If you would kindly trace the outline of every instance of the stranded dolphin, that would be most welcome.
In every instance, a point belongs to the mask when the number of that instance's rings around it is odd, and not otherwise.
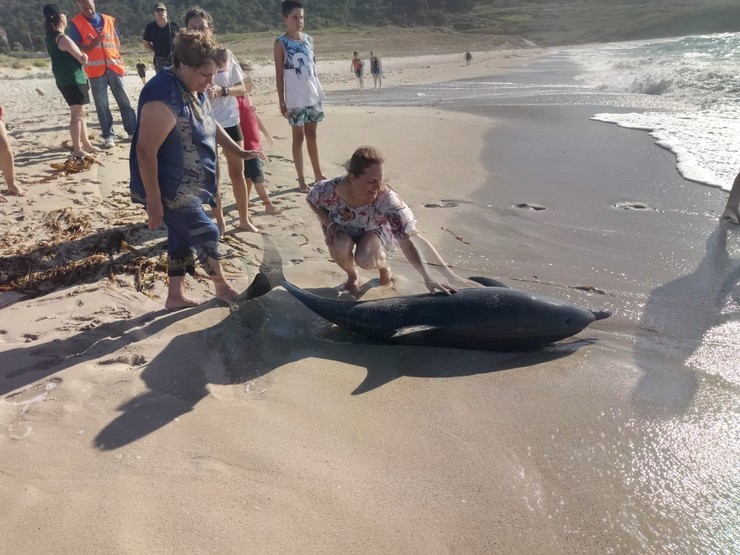
[[[265,293],[275,286],[282,286],[312,311],[340,327],[362,336],[394,343],[474,349],[508,351],[536,348],[571,336],[581,331],[595,320],[610,316],[609,312],[593,312],[559,299],[512,289],[490,278],[471,278],[487,287],[462,289],[451,295],[441,293],[413,295],[366,301],[346,301],[317,296],[289,282],[284,276],[279,253],[269,236],[263,234],[265,241],[265,258],[256,277],[243,297],[252,298]]]

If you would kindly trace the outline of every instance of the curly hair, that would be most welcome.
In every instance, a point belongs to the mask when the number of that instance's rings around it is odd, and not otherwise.
[[[227,50],[223,47],[211,36],[200,32],[184,29],[179,31],[174,41],[173,50],[173,63],[176,68],[183,64],[187,66],[196,68],[202,66],[210,61],[215,62],[220,68],[224,65],[228,56]]]

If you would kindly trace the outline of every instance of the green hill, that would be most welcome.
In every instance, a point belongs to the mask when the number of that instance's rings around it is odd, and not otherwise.
[[[306,30],[314,34],[331,29],[362,33],[393,26],[394,32],[429,27],[448,34],[450,48],[456,50],[463,44],[489,44],[494,46],[513,39],[525,39],[543,46],[621,40],[701,33],[740,31],[740,2],[732,0],[374,0],[306,0]],[[267,36],[276,34],[282,24],[278,0],[205,0],[199,4],[214,15],[217,33],[227,40],[249,40],[244,34],[263,33]],[[41,8],[46,1],[41,0],[3,0],[0,6],[0,24],[7,35],[8,46],[27,51],[43,49],[43,38]],[[96,3],[98,10],[116,16],[121,34],[131,48],[136,49],[145,25],[153,19],[153,0],[102,0]],[[167,2],[171,19],[180,22],[185,11],[194,2],[173,0]],[[72,15],[77,11],[74,0],[58,1]]]

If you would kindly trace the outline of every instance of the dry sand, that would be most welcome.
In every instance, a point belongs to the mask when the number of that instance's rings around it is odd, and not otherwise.
[[[23,265],[31,254],[42,268],[58,268],[52,292],[29,299],[13,291],[0,294],[0,491],[5,502],[0,531],[7,552],[201,552],[496,552],[517,553],[658,551],[661,539],[681,536],[682,518],[651,517],[651,496],[629,496],[630,487],[614,469],[632,465],[631,452],[654,448],[635,428],[630,391],[641,377],[670,368],[676,360],[633,354],[635,316],[646,296],[635,286],[635,300],[526,282],[533,272],[521,252],[526,247],[553,281],[577,284],[575,275],[605,290],[620,277],[601,275],[575,252],[555,250],[562,222],[537,223],[536,214],[510,208],[516,202],[572,205],[579,201],[579,191],[564,199],[500,182],[501,203],[491,208],[496,243],[467,217],[464,206],[444,211],[447,199],[472,199],[489,181],[485,145],[499,125],[495,121],[433,108],[328,107],[319,140],[325,174],[336,175],[356,145],[372,143],[387,154],[386,171],[393,185],[415,211],[421,232],[457,264],[460,241],[443,228],[461,229],[476,257],[489,257],[500,276],[589,305],[604,303],[622,313],[584,332],[582,340],[533,353],[499,353],[381,345],[333,328],[280,288],[235,310],[213,301],[189,311],[165,313],[160,259],[166,231],[146,232],[142,210],[127,201],[128,144],[105,153],[89,172],[45,181],[49,162],[64,160],[67,111],[51,79],[0,79],[0,93],[28,197],[0,204],[2,254]],[[268,187],[283,214],[265,217],[256,201],[252,220],[277,240],[291,282],[331,296],[342,272],[328,260],[316,220],[297,191],[290,154],[289,128],[275,110],[270,66],[255,69],[254,101],[276,144],[269,148]],[[384,60],[386,86],[492,74],[528,63],[539,51],[475,52],[476,64],[465,68],[460,55]],[[245,288],[261,261],[262,237],[229,229],[224,245],[227,271],[238,288]],[[371,288],[364,298],[424,290],[415,272],[396,255],[392,263],[397,279],[394,291]],[[352,89],[349,60],[329,62],[320,67],[327,90]],[[638,408],[664,418],[647,390]],[[190,280],[194,294],[208,298],[209,283]],[[135,100],[142,85],[130,77],[126,86]],[[227,195],[229,226],[236,210]],[[512,155],[508,166],[530,162]],[[118,250],[122,239],[136,251]],[[79,262],[92,249],[100,255]],[[363,271],[363,282],[377,277]]]

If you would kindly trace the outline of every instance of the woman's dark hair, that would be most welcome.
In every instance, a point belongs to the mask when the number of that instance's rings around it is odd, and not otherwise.
[[[294,0],[282,0],[282,13],[284,17],[287,17],[294,9],[298,8],[303,9],[304,7],[302,3],[298,1]]]
[[[357,148],[348,162],[347,162],[345,167],[348,172],[358,176],[362,175],[368,168],[376,164],[382,164],[385,160],[383,156],[377,148],[370,146],[362,146]]]
[[[44,29],[47,35],[58,31],[58,26],[61,20],[62,10],[56,4],[48,4],[43,6],[42,12],[45,18],[44,23]]]
[[[195,68],[200,67],[211,61],[215,62],[219,67],[223,66],[227,60],[228,54],[227,50],[220,45],[212,36],[200,32],[181,29],[175,38],[173,48],[173,63],[176,68],[183,64]]]
[[[187,30],[189,20],[195,17],[200,17],[204,19],[207,23],[212,32],[214,32],[214,25],[212,16],[208,12],[202,8],[198,6],[193,6],[186,11],[184,18],[184,26]]]

